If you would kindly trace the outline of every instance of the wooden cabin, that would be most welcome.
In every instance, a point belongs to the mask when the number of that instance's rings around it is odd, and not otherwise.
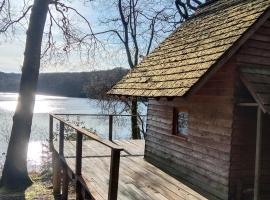
[[[270,200],[270,69],[270,0],[219,0],[211,2],[197,10],[195,14],[177,29],[134,69],[129,72],[109,93],[115,95],[133,98],[140,97],[148,98],[147,129],[145,147],[145,160],[187,184],[200,193],[211,199],[243,199]]]

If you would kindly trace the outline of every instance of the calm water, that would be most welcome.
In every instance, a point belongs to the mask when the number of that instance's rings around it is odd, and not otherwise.
[[[34,165],[39,165],[41,161],[42,151],[44,141],[48,140],[48,130],[49,118],[48,113],[73,113],[96,114],[101,113],[101,109],[96,100],[91,100],[84,98],[75,98],[41,95],[37,95],[35,105],[33,122],[32,126],[31,139],[29,146],[28,161]],[[0,129],[0,170],[5,157],[5,153],[7,148],[8,140],[12,125],[12,117],[16,107],[17,101],[17,93],[0,93],[0,120],[1,124]],[[106,138],[108,137],[108,119],[103,117],[94,117],[88,116],[80,117],[74,116],[64,117],[71,122],[76,123],[85,128],[95,130],[101,137]],[[114,138],[130,138],[131,127],[130,126],[130,118],[126,117],[122,117],[114,120],[114,126],[113,130]],[[146,110],[143,106],[142,111]]]

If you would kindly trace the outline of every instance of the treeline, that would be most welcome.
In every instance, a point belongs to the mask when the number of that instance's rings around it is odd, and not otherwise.
[[[74,97],[85,97],[96,98],[104,94],[108,90],[126,74],[128,70],[121,68],[117,68],[110,70],[104,70],[88,72],[70,73],[41,73],[39,79],[37,92],[40,94],[44,94],[61,96]],[[0,92],[18,92],[21,75],[14,73],[6,73],[0,72]]]

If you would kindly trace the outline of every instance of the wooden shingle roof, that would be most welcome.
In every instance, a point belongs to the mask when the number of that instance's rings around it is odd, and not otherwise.
[[[228,60],[236,51],[260,25],[264,21],[269,17],[269,12],[270,0],[219,0],[197,10],[195,14],[166,39],[148,56],[137,66],[132,70],[117,84],[109,92],[109,94],[131,96],[154,97],[162,97],[183,96],[190,93],[198,87],[203,84],[205,78]]]
[[[242,67],[240,71],[240,76],[243,82],[264,113],[266,113],[270,114],[270,70],[269,68],[255,67]]]

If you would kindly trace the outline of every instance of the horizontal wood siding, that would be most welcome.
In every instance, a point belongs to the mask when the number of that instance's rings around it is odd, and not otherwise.
[[[153,99],[149,100],[147,124],[147,132],[145,154],[145,158],[153,164],[166,171],[174,176],[191,184],[193,188],[203,193],[210,199],[220,199],[227,200],[229,188],[229,176],[231,141],[233,110],[233,103],[232,99],[234,92],[234,64],[229,64],[220,70],[193,96],[188,99],[188,101],[177,98],[171,101],[163,99],[157,100]],[[189,114],[188,135],[187,139],[172,135],[173,125],[173,108],[186,108]]]
[[[270,21],[268,20],[245,44],[239,51],[236,56],[238,65],[243,66],[249,66],[256,67],[254,66],[270,67]]]

